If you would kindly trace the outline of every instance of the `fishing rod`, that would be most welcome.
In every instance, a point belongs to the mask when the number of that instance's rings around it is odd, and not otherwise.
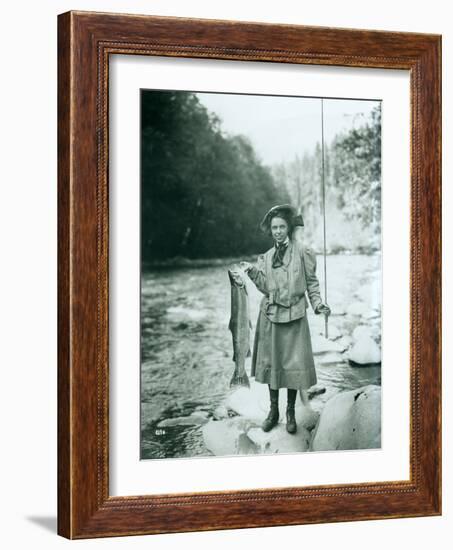
[[[324,149],[324,101],[321,97],[321,166],[322,188],[322,197],[323,219],[323,242],[324,264],[324,292],[325,302],[327,306],[327,277],[326,254],[326,220],[325,197],[325,172]],[[328,315],[324,313],[325,319],[325,338],[328,339]]]

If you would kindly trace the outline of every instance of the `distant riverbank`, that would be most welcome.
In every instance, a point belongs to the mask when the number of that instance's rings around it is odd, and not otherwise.
[[[253,255],[246,255],[239,257],[211,258],[197,258],[175,257],[163,260],[158,260],[151,262],[143,262],[142,267],[143,271],[147,271],[156,269],[175,268],[198,268],[230,265],[241,261],[256,262],[258,257],[258,253]],[[366,256],[370,255],[374,256],[379,255],[379,252],[372,250],[352,250],[342,249],[344,250],[327,251],[327,256],[335,256],[339,255],[352,256]],[[316,254],[320,256],[324,254],[322,250],[315,250]]]

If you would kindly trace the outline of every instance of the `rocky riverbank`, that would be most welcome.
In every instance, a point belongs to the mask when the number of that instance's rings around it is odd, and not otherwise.
[[[155,271],[145,275],[142,285],[142,337],[141,410],[142,458],[172,458],[241,453],[288,452],[295,447],[306,450],[311,443],[313,426],[301,426],[296,439],[286,440],[285,420],[286,392],[281,391],[281,425],[271,432],[270,439],[263,438],[260,426],[268,411],[268,388],[251,380],[253,394],[248,396],[241,389],[229,393],[229,383],[233,370],[231,336],[228,327],[230,308],[230,292],[226,266]],[[326,339],[324,317],[307,311],[315,360],[318,384],[313,390],[312,409],[320,414],[335,396],[369,386],[381,386],[381,329],[380,256],[328,256],[328,302],[332,310],[328,323],[328,334]],[[250,282],[248,286],[252,324],[255,329],[261,295]],[[322,258],[318,258],[318,276],[323,290]],[[302,406],[298,397],[297,410]],[[308,436],[302,431],[302,427],[308,430]],[[375,416],[380,417],[374,404]],[[249,358],[245,367],[250,370]]]
[[[250,388],[240,388],[233,391],[227,398],[225,403],[214,412],[214,416],[202,428],[205,445],[212,454],[221,456],[230,455],[283,453],[336,450],[380,448],[381,419],[380,408],[380,387],[371,385],[350,391],[340,393],[328,400],[320,413],[309,407],[302,406],[299,396],[296,405],[296,419],[298,427],[296,434],[288,434],[285,427],[286,390],[279,391],[279,402],[280,422],[274,429],[266,433],[261,428],[261,424],[268,412],[268,387],[252,381]]]

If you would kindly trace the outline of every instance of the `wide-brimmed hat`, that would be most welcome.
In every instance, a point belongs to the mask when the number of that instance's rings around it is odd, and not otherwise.
[[[289,218],[293,221],[297,216],[298,225],[303,225],[302,215],[298,215],[294,207],[288,204],[282,205],[277,205],[271,208],[265,215],[263,219],[260,224],[260,228],[264,233],[269,229],[270,221],[273,217],[277,216],[280,214],[282,214],[284,218]]]

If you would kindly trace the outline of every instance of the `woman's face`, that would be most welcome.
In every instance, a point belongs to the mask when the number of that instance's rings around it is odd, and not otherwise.
[[[277,216],[271,219],[271,224],[270,228],[271,230],[271,234],[273,238],[277,243],[281,243],[285,240],[288,235],[289,228],[287,222],[282,218]]]

